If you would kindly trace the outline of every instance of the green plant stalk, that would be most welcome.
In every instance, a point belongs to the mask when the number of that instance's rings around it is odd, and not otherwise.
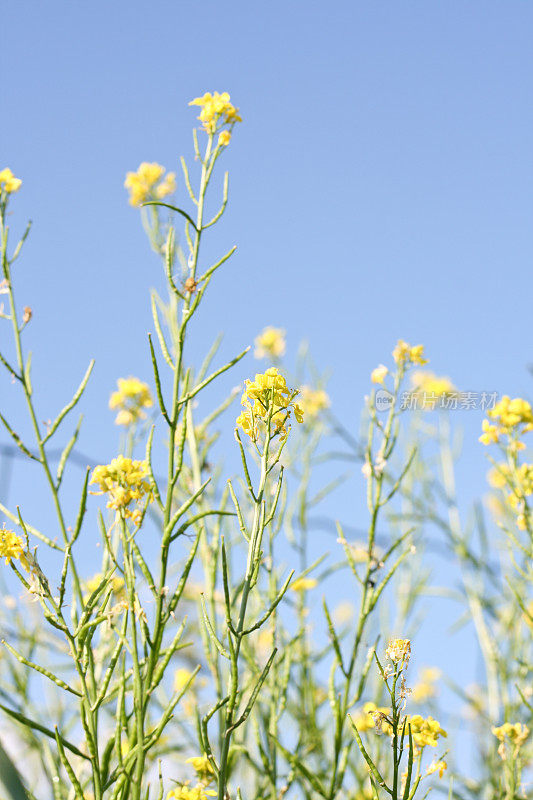
[[[267,427],[267,433],[261,459],[261,467],[258,491],[255,493],[253,522],[248,551],[246,570],[243,587],[238,621],[234,636],[236,642],[231,644],[231,632],[227,631],[230,644],[231,665],[228,692],[229,697],[226,709],[223,742],[220,757],[218,780],[218,795],[217,800],[225,800],[227,781],[227,771],[229,751],[233,729],[239,686],[239,679],[238,664],[240,649],[244,633],[246,613],[249,595],[256,566],[257,547],[262,536],[261,523],[264,518],[262,511],[264,503],[264,495],[268,472],[270,416]]]
[[[352,679],[362,638],[368,617],[372,610],[369,606],[373,591],[370,585],[373,552],[379,513],[382,506],[381,502],[385,472],[379,472],[375,477],[376,488],[374,493],[373,488],[374,468],[368,478],[368,496],[371,515],[368,537],[368,555],[365,576],[363,580],[361,600],[357,626],[349,663],[345,674],[346,678],[342,695],[340,711],[336,716],[334,743],[334,753],[331,778],[328,794],[328,800],[333,800],[342,787],[343,774],[339,776],[339,769],[345,723],[349,708]],[[393,432],[393,425],[396,415],[396,405],[399,389],[403,375],[403,371],[400,367],[395,377],[393,397],[386,424],[383,434],[383,440],[380,450],[384,458],[388,458],[392,451],[396,438]],[[372,464],[372,455],[371,446],[373,434],[373,426],[371,421],[369,433],[368,459]]]
[[[11,276],[10,264],[7,253],[8,230],[5,224],[5,206],[0,209],[0,230],[2,271],[7,284],[12,325],[15,343],[17,362],[20,371],[19,380],[21,381],[40,456],[40,460],[51,492],[56,513],[65,546],[69,544],[67,529],[57,489],[53,479],[34,407],[22,350],[21,331],[19,327]],[[102,791],[98,763],[98,732],[96,715],[91,709],[91,697],[85,678],[85,674],[76,652],[75,642],[69,633],[69,642],[72,654],[81,683],[84,697],[81,703],[81,712],[82,722],[88,726],[91,749],[95,800],[102,800]],[[83,602],[82,590],[74,561],[71,555],[70,560],[75,591],[81,605]],[[56,612],[63,624],[67,627],[57,607]]]

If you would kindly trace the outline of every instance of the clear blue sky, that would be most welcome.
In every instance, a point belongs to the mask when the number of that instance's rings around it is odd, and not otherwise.
[[[118,374],[150,377],[145,331],[151,327],[146,290],[162,284],[159,267],[123,188],[124,174],[145,159],[176,169],[179,154],[192,155],[190,131],[196,117],[186,102],[207,90],[229,90],[244,117],[224,158],[231,174],[229,210],[216,240],[217,249],[238,243],[238,254],[218,279],[196,333],[200,353],[220,330],[227,332],[222,352],[229,357],[247,345],[266,323],[286,327],[290,349],[307,337],[317,362],[333,371],[330,390],[337,413],[348,426],[356,427],[371,368],[388,359],[397,337],[425,344],[434,370],[450,376],[461,389],[530,395],[532,252],[533,5],[523,0],[402,0],[354,2],[138,2],[30,2],[4,0],[0,38],[1,104],[0,160],[25,181],[13,205],[18,222],[29,216],[36,222],[16,277],[19,301],[35,309],[27,341],[35,352],[35,382],[42,385],[43,416],[52,416],[72,392],[91,356],[98,361],[85,406],[92,416],[83,445],[101,458],[113,456],[116,438],[106,401]],[[482,413],[465,411],[458,419],[467,431],[461,491],[465,504],[485,487],[485,455],[477,442]],[[16,410],[15,389],[2,381],[2,404]],[[256,368],[250,360],[234,380]]]

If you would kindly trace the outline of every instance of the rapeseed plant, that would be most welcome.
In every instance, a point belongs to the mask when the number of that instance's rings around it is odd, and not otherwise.
[[[182,158],[183,183],[161,165],[145,161],[125,178],[130,204],[139,209],[150,243],[162,262],[169,298],[150,292],[155,337],[147,336],[154,381],[120,377],[108,403],[123,431],[113,457],[83,472],[76,511],[62,483],[78,441],[81,420],[68,431],[56,469],[52,448],[82,398],[93,368],[91,362],[76,392],[50,424],[40,424],[24,333],[32,318],[32,308],[15,303],[13,275],[30,227],[11,251],[6,215],[22,182],[7,168],[0,170],[1,289],[9,306],[0,319],[11,323],[14,356],[0,354],[0,362],[22,393],[34,441],[26,441],[0,412],[0,422],[18,450],[43,473],[57,522],[58,539],[41,532],[25,509],[0,507],[5,520],[0,531],[1,583],[18,580],[23,595],[5,594],[1,619],[6,619],[0,675],[0,711],[32,767],[23,773],[0,746],[1,780],[9,769],[10,798],[48,800],[209,800],[281,800],[285,797],[414,800],[453,772],[462,799],[515,800],[522,796],[531,755],[531,584],[533,467],[520,459],[524,435],[533,429],[533,413],[527,400],[504,398],[488,411],[480,440],[500,449],[489,480],[499,495],[498,523],[510,557],[495,570],[484,535],[479,549],[464,529],[457,508],[448,423],[443,415],[437,430],[441,476],[421,457],[426,441],[407,439],[402,395],[408,376],[412,392],[440,400],[458,393],[450,380],[416,368],[428,364],[423,345],[398,340],[388,366],[380,364],[372,371],[361,435],[352,435],[335,416],[325,380],[302,349],[293,375],[285,365],[286,331],[267,325],[255,339],[255,357],[267,361],[263,370],[205,410],[203,392],[245,357],[250,347],[213,368],[222,342],[217,339],[199,366],[187,362],[191,326],[217,272],[234,253],[234,246],[212,264],[204,263],[204,237],[223,216],[228,200],[228,176],[224,175],[220,208],[208,218],[207,201],[219,159],[226,153],[241,115],[227,92],[209,92],[189,103],[199,108],[199,128],[192,131],[197,181]],[[480,744],[481,778],[464,777],[441,748],[446,736],[438,704],[441,670],[425,667],[412,691],[407,684],[411,658],[416,654],[416,609],[429,580],[420,565],[421,521],[438,524],[462,571],[461,597],[474,624],[486,670],[486,701],[463,691]],[[346,524],[328,519],[342,554],[334,561],[316,553],[314,510],[353,474],[340,474],[320,485],[322,465],[332,468],[341,460],[357,464],[366,499],[367,522],[353,539]],[[216,445],[224,427],[233,433],[240,474],[227,480]],[[87,569],[78,549],[95,512],[102,560]],[[351,577],[350,599],[331,609],[327,589],[342,569]],[[45,706],[30,677],[37,675],[49,686]],[[228,411],[241,393],[240,413]],[[323,623],[328,646],[314,629]],[[48,549],[42,568],[37,545]]]

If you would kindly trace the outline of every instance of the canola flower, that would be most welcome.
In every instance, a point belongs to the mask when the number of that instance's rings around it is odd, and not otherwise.
[[[328,394],[323,390],[317,389],[315,390],[307,386],[302,386],[301,391],[300,406],[305,417],[311,420],[316,419],[322,411],[326,410],[330,405],[330,400]]]
[[[198,117],[205,131],[209,134],[213,134],[221,127],[227,124],[233,127],[234,124],[242,121],[238,110],[230,101],[230,97],[229,93],[225,92],[220,93],[216,91],[212,93],[208,92],[201,97],[197,97],[188,104],[194,106],[199,106],[201,110]],[[225,145],[230,142],[226,137],[221,144]]]
[[[407,666],[409,662],[411,651],[411,644],[409,639],[401,639],[397,638],[389,641],[388,645],[385,652],[386,657],[395,664],[400,664],[402,668]]]
[[[184,668],[180,668],[175,671],[173,683],[174,691],[179,693],[186,685],[191,678],[192,672]]]
[[[190,763],[192,766],[200,782],[204,784],[208,784],[214,780],[215,774],[212,764],[207,756],[203,755],[204,756],[195,756],[187,759],[185,763]]]
[[[488,481],[492,487],[502,490],[508,507],[516,514],[517,527],[521,530],[526,530],[529,521],[530,511],[525,500],[533,494],[533,464],[524,463],[512,468],[507,463],[499,463],[489,472]]]
[[[414,701],[418,703],[422,703],[436,696],[437,692],[435,684],[440,678],[442,673],[439,669],[432,667],[425,667],[420,672],[420,681],[413,687],[411,696]]]
[[[199,784],[191,788],[188,784],[184,784],[169,791],[167,795],[167,800],[204,800],[208,797],[212,796],[216,796],[217,792],[207,789],[204,784]]]
[[[0,193],[7,195],[17,192],[22,184],[22,180],[15,177],[10,168],[7,167],[0,170]]]
[[[120,454],[108,464],[95,467],[91,479],[91,483],[98,484],[99,490],[90,493],[96,495],[108,495],[107,507],[115,510],[126,518],[130,518],[135,524],[139,523],[142,516],[141,509],[131,510],[130,505],[141,501],[146,498],[151,501],[151,491],[150,484],[146,479],[148,475],[148,467],[145,461],[135,461]]]
[[[374,383],[384,385],[384,381],[389,372],[388,368],[385,365],[381,364],[371,372],[371,382]]]
[[[489,419],[484,419],[482,423],[482,434],[479,438],[480,442],[486,445],[498,443],[502,436],[506,436],[514,442],[516,449],[524,449],[523,443],[517,441],[521,435],[533,430],[533,409],[527,401],[521,398],[512,399],[505,394],[500,401],[491,409],[486,412]]]
[[[447,769],[448,766],[446,760],[441,759],[432,763],[428,768],[426,772],[427,776],[438,772],[439,779],[443,778],[444,773]]]
[[[316,579],[307,577],[303,577],[297,579],[292,583],[290,587],[292,591],[297,592],[303,592],[312,589],[316,587],[318,583]]]
[[[153,407],[153,400],[148,385],[135,377],[131,376],[127,378],[119,378],[117,382],[118,390],[112,393],[109,402],[110,409],[117,409],[118,413],[114,423],[118,425],[130,426],[136,423],[138,420],[147,418],[144,409]]]
[[[441,401],[458,397],[458,392],[449,378],[445,377],[440,377],[429,371],[419,370],[415,370],[411,375],[411,380],[412,392],[421,398],[421,408],[424,410],[434,410],[437,401]]]
[[[378,728],[380,732],[390,733],[392,729],[388,720],[391,713],[391,709],[387,707],[378,707],[375,703],[370,701],[365,703],[362,708],[354,716],[354,722],[359,732],[364,732]]]
[[[255,344],[254,357],[258,359],[266,358],[273,359],[282,357],[285,353],[286,349],[285,330],[278,328],[268,326],[255,338],[254,343]]]
[[[424,357],[424,345],[417,345],[413,346],[403,340],[399,339],[392,353],[394,360],[398,366],[405,368],[415,364],[423,365],[429,362]]]
[[[420,749],[427,746],[436,747],[438,742],[439,737],[447,737],[447,732],[442,728],[437,720],[430,716],[425,718],[420,715],[408,715],[407,720],[410,725],[414,744]]]
[[[246,380],[244,392],[241,399],[241,403],[245,410],[237,417],[236,424],[256,443],[262,431],[270,437],[279,434],[284,440],[288,434],[288,429],[286,425],[292,412],[299,423],[303,423],[303,412],[300,406],[294,401],[299,392],[288,388],[284,376],[280,374],[277,368],[271,367],[263,374],[256,374],[254,381]]]
[[[448,394],[454,393],[457,391],[450,379],[446,377],[440,377],[429,371],[421,370],[415,370],[411,375],[411,380],[412,388],[416,391],[428,394],[434,394],[438,397]]]
[[[219,147],[223,147],[228,146],[231,140],[231,134],[229,131],[225,130],[219,134],[218,143]]]
[[[510,745],[513,749],[513,757],[517,756],[520,749],[528,738],[530,733],[529,729],[525,724],[519,723],[511,723],[507,722],[499,726],[492,726],[492,733],[500,742],[498,752],[503,761],[507,759],[506,745]]]
[[[4,523],[0,533],[0,558],[5,558],[5,565],[10,565],[13,559],[18,560],[27,571],[28,568],[28,562],[24,552],[24,542],[22,538],[13,531],[6,528]]]
[[[129,202],[133,206],[140,206],[145,202],[149,200],[161,200],[174,192],[176,188],[176,178],[175,173],[169,172],[164,178],[165,168],[157,163],[142,162],[135,173],[131,171],[127,173],[124,183],[125,188],[129,190],[130,194]]]
[[[120,600],[125,599],[125,582],[122,577],[114,575],[110,580],[112,587],[112,591],[116,598]],[[97,589],[104,577],[102,573],[98,573],[84,582],[83,587],[89,597],[96,589]]]

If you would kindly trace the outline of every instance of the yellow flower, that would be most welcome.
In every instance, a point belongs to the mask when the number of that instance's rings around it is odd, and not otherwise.
[[[482,430],[483,432],[479,439],[480,442],[486,445],[497,443],[499,441],[500,429],[496,426],[490,424],[488,420],[484,419],[482,422]]]
[[[511,480],[510,475],[511,471],[509,466],[503,462],[495,466],[488,474],[488,484],[494,488],[502,489],[508,486]]]
[[[296,592],[301,592],[312,589],[316,587],[318,583],[316,579],[307,577],[297,578],[290,586],[290,589]]]
[[[314,390],[307,386],[302,386],[301,391],[301,399],[300,404],[304,414],[311,419],[315,418],[324,410],[330,407],[330,398],[324,390]]]
[[[507,463],[499,463],[488,473],[488,482],[494,488],[503,490],[506,503],[517,516],[516,519],[519,529],[526,530],[529,520],[530,511],[526,503],[526,498],[533,495],[533,464],[524,463],[512,469]]]
[[[415,370],[411,376],[411,380],[413,392],[422,396],[422,403],[421,408],[425,410],[434,410],[436,401],[445,398],[457,398],[458,394],[456,389],[448,377],[440,377],[429,371]]]
[[[377,729],[381,732],[389,733],[392,729],[390,725],[385,718],[391,714],[391,709],[386,707],[378,707],[374,702],[366,702],[362,709],[357,712],[354,717],[354,722],[359,732],[364,732]]]
[[[441,676],[441,671],[436,668],[429,668],[425,667],[420,672],[420,682],[413,687],[412,694],[412,699],[418,703],[422,703],[431,698],[436,696],[437,692],[436,688],[434,684],[438,681]]]
[[[448,377],[440,377],[429,371],[421,370],[415,370],[411,376],[411,380],[412,386],[415,391],[420,391],[439,396],[456,392],[456,389]]]
[[[411,727],[411,731],[414,743],[418,748],[422,748],[426,746],[436,747],[439,736],[447,737],[447,733],[440,726],[437,720],[430,716],[424,718],[420,715],[408,715],[407,720]]]
[[[387,367],[380,363],[371,373],[371,383],[383,384],[384,380],[387,375],[389,371]]]
[[[512,399],[505,394],[500,401],[491,409],[487,410],[487,415],[494,424],[490,424],[487,420],[483,420],[482,425],[483,434],[478,438],[482,443],[487,445],[497,443],[502,435],[513,438],[512,445],[517,449],[523,449],[523,443],[517,442],[516,437],[533,430],[533,410],[528,402],[520,398]]]
[[[213,767],[206,755],[193,757],[186,760],[186,763],[191,763],[198,777],[204,784],[210,782],[214,779],[215,775]]]
[[[230,95],[226,92],[220,93],[216,92],[212,93],[208,92],[201,97],[196,98],[189,103],[189,105],[195,105],[201,108],[200,114],[198,118],[202,123],[204,130],[210,134],[215,133],[218,128],[226,124],[232,126],[237,122],[242,121],[237,109],[230,101]]]
[[[202,783],[194,787],[190,787],[187,783],[182,785],[177,787],[168,792],[167,796],[167,800],[203,800],[210,796],[216,796],[217,792],[207,789]]]
[[[139,206],[148,200],[160,200],[174,192],[176,187],[175,173],[170,172],[163,178],[165,171],[164,167],[156,163],[142,162],[136,172],[128,172],[125,180],[124,185],[130,192],[130,197],[129,201],[132,206]]]
[[[221,147],[225,147],[225,146],[229,145],[231,138],[231,134],[228,130],[223,130],[219,135],[218,141],[218,145]]]
[[[240,402],[245,409],[236,420],[236,424],[256,443],[261,430],[271,438],[279,434],[284,440],[288,434],[288,430],[286,426],[292,411],[298,423],[303,422],[303,410],[294,401],[298,394],[298,390],[290,390],[287,386],[284,376],[280,374],[277,368],[271,367],[263,374],[256,374],[254,381],[245,380],[245,389]]]
[[[521,723],[505,723],[498,727],[492,726],[492,734],[497,737],[500,742],[504,743],[507,741],[513,745],[514,745],[517,750],[522,746],[529,736],[529,728],[525,725]]]
[[[441,759],[441,760],[432,763],[428,768],[426,774],[429,775],[438,772],[439,776],[439,779],[443,777],[444,772],[447,768],[447,762]]]
[[[6,168],[0,170],[0,193],[7,195],[18,191],[22,183],[21,179],[15,178],[10,168]]]
[[[279,358],[283,356],[286,350],[285,331],[282,329],[269,326],[264,329],[256,338],[254,343],[255,347],[254,355],[256,359],[267,358]]]
[[[6,528],[4,523],[2,528],[0,531],[0,558],[5,558],[5,564],[9,565],[12,559],[19,559],[22,565],[27,569],[27,563],[28,563],[24,554],[24,540],[13,531]]]
[[[423,365],[427,363],[427,359],[424,358],[424,345],[419,345],[411,346],[410,344],[400,339],[392,353],[394,359],[397,364],[406,368],[413,364]]]
[[[120,454],[107,465],[98,465],[93,471],[91,482],[99,485],[99,490],[91,493],[96,495],[107,494],[108,498],[107,507],[123,513],[124,517],[132,519],[136,523],[140,522],[137,514],[128,507],[133,502],[140,503],[146,496],[151,502],[151,488],[149,483],[146,479],[148,475],[148,467],[146,461],[135,461]]]
[[[118,413],[114,424],[129,426],[141,419],[147,418],[143,409],[153,407],[153,400],[148,385],[137,378],[131,376],[127,378],[119,378],[117,382],[118,386],[118,390],[112,393],[109,402],[110,409],[118,409]]]
[[[385,656],[394,663],[407,666],[409,662],[411,651],[410,639],[393,639],[395,640],[390,640],[385,652]]]
[[[520,398],[511,399],[506,394],[493,408],[488,410],[487,415],[489,418],[496,421],[504,427],[511,428],[521,424],[525,424],[528,430],[533,430],[533,410],[528,402]]]
[[[178,693],[181,692],[191,678],[192,672],[184,668],[180,668],[175,671],[174,676],[174,691]]]
[[[119,576],[114,576],[111,578],[112,590],[118,600],[124,599],[126,595],[125,590],[125,583],[123,578]],[[88,597],[97,589],[103,578],[103,573],[98,573],[91,578],[84,582],[83,587]]]

